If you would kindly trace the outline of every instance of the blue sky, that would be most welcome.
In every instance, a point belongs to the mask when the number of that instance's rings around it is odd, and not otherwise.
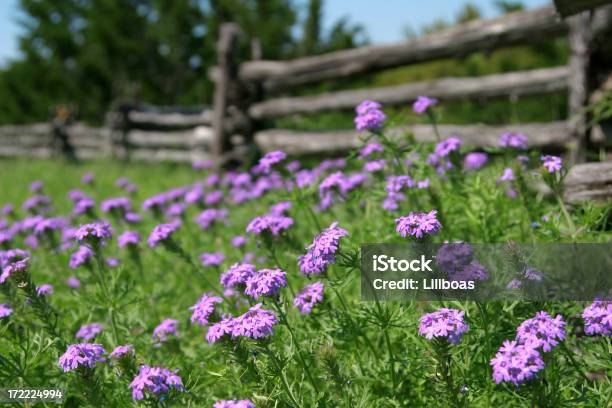
[[[324,17],[324,25],[328,26],[334,21],[344,16],[348,16],[350,21],[360,23],[365,27],[371,41],[376,44],[399,41],[403,38],[404,28],[410,26],[417,29],[439,18],[451,21],[466,2],[465,0],[429,0],[425,1],[409,0],[326,0],[325,4]],[[18,47],[17,38],[19,33],[17,0],[0,0],[0,65],[4,65],[8,59],[18,56]],[[494,5],[494,0],[472,0],[469,2],[475,5],[487,16],[494,16],[496,12]],[[550,4],[550,0],[522,0],[528,8],[532,8]],[[297,4],[305,4],[305,0],[297,0]]]

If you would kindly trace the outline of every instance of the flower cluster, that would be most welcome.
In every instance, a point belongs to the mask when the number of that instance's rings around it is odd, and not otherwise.
[[[612,302],[608,301],[596,300],[589,306],[584,309],[582,313],[582,317],[585,323],[584,328],[586,334],[591,335],[595,335],[612,336]]]
[[[559,314],[553,319],[546,311],[540,311],[532,318],[521,323],[517,329],[517,334],[516,339],[518,343],[534,349],[541,349],[546,352],[550,351],[560,343],[565,337],[565,323]]]
[[[125,232],[121,234],[118,238],[118,244],[120,248],[122,248],[130,246],[135,246],[139,244],[141,240],[141,236],[138,232],[134,231],[125,231]]]
[[[493,378],[496,383],[506,382],[510,382],[518,386],[524,382],[535,377],[538,372],[544,368],[544,363],[542,357],[538,351],[528,346],[519,344],[517,341],[510,341],[506,340],[490,363],[493,369]]]
[[[245,285],[248,279],[256,273],[256,269],[254,265],[247,263],[235,263],[225,272],[220,276],[220,281],[223,286],[227,288],[233,288],[240,285]]]
[[[222,400],[218,401],[213,404],[213,408],[254,408],[256,407],[254,403],[249,400]]]
[[[179,324],[178,320],[172,319],[165,319],[154,329],[152,337],[156,342],[161,343],[168,341],[168,336],[171,335],[178,337],[179,336],[178,329],[178,324]]]
[[[245,294],[255,299],[258,299],[262,296],[273,296],[277,294],[281,287],[287,287],[286,272],[279,269],[263,269],[258,271],[249,277],[246,282]]]
[[[557,156],[547,155],[542,155],[541,158],[543,165],[544,168],[551,174],[560,172],[562,168],[562,160],[561,158]]]
[[[268,174],[272,170],[273,166],[285,160],[287,156],[284,152],[280,151],[273,151],[265,154],[259,161],[258,165],[253,169],[256,174],[261,173]]]
[[[191,317],[191,322],[199,325],[204,326],[208,324],[210,316],[214,313],[215,309],[215,304],[222,302],[222,298],[206,293],[199,300],[194,306],[190,307],[189,311],[190,309],[193,313]]]
[[[103,331],[103,326],[98,323],[93,323],[91,324],[87,324],[82,326],[78,331],[75,336],[77,338],[82,339],[87,341],[95,338],[99,334]]]
[[[198,215],[195,219],[199,226],[204,230],[208,229],[216,221],[221,221],[226,219],[228,215],[228,209],[221,209],[211,208],[205,210]]]
[[[259,235],[265,232],[267,232],[274,236],[278,235],[292,226],[294,221],[291,217],[271,215],[267,215],[259,216],[253,219],[246,227],[246,232]]]
[[[106,222],[96,222],[94,223],[86,224],[82,225],[75,231],[74,236],[77,241],[82,242],[89,243],[97,246],[112,238],[112,232],[110,224]]]
[[[365,100],[356,107],[356,112],[357,114],[354,120],[357,131],[370,130],[377,130],[382,128],[386,115],[382,112],[380,103],[372,101]]]
[[[310,314],[314,306],[318,303],[322,302],[324,297],[324,284],[321,282],[315,282],[305,286],[296,296],[294,299],[293,304],[300,312],[302,314]]]
[[[154,396],[158,396],[161,394],[167,394],[172,389],[183,391],[184,389],[181,377],[176,374],[178,370],[172,371],[162,367],[153,367],[145,365],[140,367],[139,372],[129,385],[132,390],[132,396],[134,400],[140,400],[144,399],[147,392]]]
[[[149,246],[153,248],[162,243],[166,241],[171,237],[173,233],[177,231],[180,226],[180,222],[177,221],[165,224],[160,224],[154,227],[154,228],[149,236],[147,241]]]
[[[85,245],[80,245],[77,251],[72,254],[70,258],[69,263],[70,268],[75,269],[79,267],[88,263],[90,259],[94,256],[94,252],[89,246]]]
[[[108,354],[109,358],[116,359],[120,359],[126,357],[133,357],[135,354],[134,347],[130,344],[126,344],[128,345],[122,345],[115,347],[111,353]]]
[[[414,102],[413,107],[413,111],[418,114],[421,114],[425,112],[431,107],[437,104],[438,100],[434,98],[432,98],[425,96],[418,96],[417,100]]]
[[[272,311],[262,309],[262,304],[260,303],[253,306],[244,314],[235,318],[231,317],[227,317],[211,326],[208,331],[206,336],[209,343],[215,343],[228,334],[233,339],[239,337],[246,337],[254,339],[262,338],[272,334],[274,325],[278,323],[276,316]]]
[[[80,367],[84,367],[93,368],[99,362],[103,362],[104,358],[101,356],[106,352],[101,344],[83,343],[75,344],[69,345],[66,351],[59,359],[59,365],[65,373],[76,369]]]
[[[420,319],[419,334],[424,336],[429,340],[436,338],[445,338],[451,343],[458,344],[463,334],[469,330],[469,326],[464,321],[464,312],[454,309],[442,308],[437,311],[424,315]]]
[[[224,254],[220,252],[217,252],[213,253],[202,253],[200,256],[200,260],[203,266],[218,266],[222,264],[225,258]]]
[[[335,255],[338,250],[340,238],[348,235],[348,231],[338,226],[338,222],[334,222],[327,228],[315,237],[306,254],[302,256],[300,256],[298,260],[301,272],[307,275],[314,274],[319,274],[325,271],[329,265],[335,263],[336,259]]]
[[[426,235],[434,235],[443,227],[437,218],[437,210],[433,210],[427,213],[417,213],[413,212],[405,216],[396,219],[396,230],[402,237],[406,237],[407,235],[411,235],[417,238],[422,238]]]
[[[520,133],[510,132],[505,132],[500,136],[499,145],[502,147],[508,147],[516,149],[523,149],[521,150],[527,149],[528,140],[526,136]]]
[[[13,313],[13,309],[7,304],[3,304],[5,303],[1,304],[0,305],[0,318],[5,318],[9,316]]]

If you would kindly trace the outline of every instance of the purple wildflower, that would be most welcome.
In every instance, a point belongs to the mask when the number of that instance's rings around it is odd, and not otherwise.
[[[582,317],[584,320],[584,330],[587,335],[595,335],[612,336],[612,302],[609,301],[595,300],[592,304],[584,309],[582,313]]]
[[[75,337],[88,341],[93,339],[99,334],[103,331],[103,326],[99,323],[92,323],[88,324],[81,326],[81,327],[76,334]]]
[[[53,285],[49,284],[42,284],[36,288],[37,295],[40,296],[47,296],[53,294],[54,289]]]
[[[272,170],[273,166],[285,160],[287,156],[284,152],[280,151],[273,151],[265,154],[259,161],[257,166],[253,169],[256,174],[261,173],[265,174],[269,174]]]
[[[221,297],[214,296],[209,293],[205,293],[199,300],[196,304],[188,309],[193,311],[191,318],[191,322],[199,325],[204,326],[208,324],[210,316],[214,313],[215,309],[215,304],[223,302]]]
[[[134,231],[126,231],[118,237],[118,244],[120,248],[123,248],[127,246],[135,246],[139,244],[141,240],[141,237],[139,233]]]
[[[502,147],[508,147],[518,149],[523,149],[521,150],[527,149],[527,144],[528,140],[526,136],[522,134],[518,133],[511,132],[507,132],[500,135],[499,145]]]
[[[5,318],[9,316],[13,313],[13,309],[7,304],[0,304],[0,318]]]
[[[96,363],[104,361],[102,355],[106,352],[101,344],[82,343],[80,344],[75,344],[69,345],[66,351],[59,359],[59,365],[65,373],[76,369],[82,367],[95,368]]]
[[[302,314],[310,314],[314,306],[318,303],[323,302],[324,292],[324,284],[321,282],[314,282],[314,283],[306,285],[296,296],[294,299],[293,304],[300,312]]]
[[[207,209],[200,213],[195,219],[199,226],[204,230],[208,229],[215,221],[221,221],[226,219],[228,215],[228,209],[220,209],[210,208],[212,209]]]
[[[292,207],[292,202],[290,201],[283,201],[271,206],[269,213],[269,214],[277,216],[282,216],[286,214]]]
[[[406,237],[408,235],[412,235],[418,238],[422,238],[426,235],[432,235],[437,233],[442,226],[440,222],[436,219],[437,214],[437,210],[433,210],[428,213],[411,213],[407,216],[401,217],[396,219],[396,230],[402,237]]]
[[[233,338],[241,336],[256,339],[265,337],[272,334],[274,325],[278,323],[278,321],[274,313],[268,310],[262,309],[262,304],[260,303],[251,307],[247,312],[233,320],[231,333]]]
[[[379,171],[383,170],[386,164],[386,160],[382,159],[378,159],[380,160],[376,160],[370,161],[365,163],[363,167],[363,171],[370,173],[378,172]]]
[[[223,273],[220,278],[220,281],[223,286],[227,288],[232,288],[239,285],[245,285],[248,279],[256,273],[256,270],[254,265],[247,263],[235,263],[229,268],[227,272]]]
[[[192,163],[192,169],[197,170],[202,170],[209,169],[213,167],[214,167],[214,162],[211,160],[194,160]]]
[[[336,259],[335,256],[339,246],[340,238],[349,235],[348,231],[338,226],[338,222],[334,222],[327,228],[314,238],[313,242],[308,246],[306,255],[300,256],[298,260],[301,272],[307,275],[312,274],[319,274],[325,271],[329,265],[335,263]]]
[[[356,112],[357,114],[354,120],[357,131],[370,130],[376,130],[381,129],[386,118],[385,114],[382,112],[380,103],[372,101],[365,100],[356,107]]]
[[[136,354],[135,353],[133,346],[130,344],[125,344],[127,345],[122,345],[115,347],[111,353],[109,353],[109,358],[118,359],[120,359],[126,357],[132,357]]]
[[[370,156],[375,153],[383,153],[384,149],[382,145],[378,143],[369,143],[361,149],[358,157],[361,159],[364,159]]]
[[[452,136],[438,143],[435,148],[435,155],[440,158],[446,157],[454,151],[458,151],[462,143],[461,139],[456,137]]]
[[[93,223],[87,224],[82,225],[75,231],[74,236],[77,241],[82,242],[86,242],[91,243],[95,245],[99,245],[105,242],[105,240],[111,239],[112,235],[111,230],[111,226],[106,222],[97,222]]]
[[[230,334],[231,336],[235,320],[232,316],[224,318],[218,322],[210,326],[208,330],[206,335],[207,341],[211,344],[215,343],[225,336]]]
[[[515,180],[513,169],[508,167],[504,169],[502,175],[497,179],[497,183],[507,182]]]
[[[131,201],[125,197],[119,197],[117,198],[112,198],[102,201],[101,206],[101,210],[105,213],[115,213],[121,216],[126,213],[131,211],[132,207]]]
[[[467,243],[458,242],[454,243],[447,243],[440,246],[436,255],[436,263],[442,271],[449,275],[449,276],[459,271],[468,265],[472,261],[473,255],[472,247]]]
[[[93,173],[89,172],[88,172],[82,176],[81,181],[83,184],[88,185],[94,182],[95,178]]]
[[[119,266],[121,262],[118,258],[107,258],[106,261],[106,263],[109,267],[114,268]]]
[[[486,280],[490,277],[485,267],[475,260],[470,263],[457,272],[451,275],[450,274],[450,279],[456,281],[465,281]]]
[[[162,367],[153,367],[145,365],[140,367],[138,375],[133,379],[129,386],[132,390],[132,394],[133,400],[140,400],[144,399],[147,392],[157,397],[161,394],[166,394],[172,389],[183,391],[184,389],[181,377],[177,375],[177,370],[171,371]]]
[[[71,288],[73,289],[77,289],[80,288],[81,284],[80,280],[76,277],[75,276],[71,276],[66,280],[66,284]]]
[[[77,250],[77,251],[72,254],[70,258],[69,265],[70,268],[75,269],[87,263],[94,255],[93,251],[90,247],[85,245],[81,245]]]
[[[499,384],[503,381],[512,383],[517,386],[528,380],[534,378],[538,372],[544,368],[544,363],[540,354],[538,351],[528,346],[519,344],[515,341],[510,341],[506,340],[490,363],[493,368],[493,378],[495,382]]]
[[[507,289],[517,289],[521,288],[522,284],[521,280],[517,279],[512,279],[511,282],[510,280],[506,286]]]
[[[213,408],[254,408],[256,407],[254,403],[249,400],[222,400],[218,401],[213,404]]]
[[[90,213],[95,207],[95,202],[92,198],[86,197],[83,198],[75,202],[73,210],[73,213],[77,215],[81,215]]]
[[[167,341],[170,334],[177,337],[179,336],[178,329],[178,320],[170,319],[165,319],[153,330],[153,339],[157,342],[162,343]]]
[[[434,98],[430,98],[426,96],[418,96],[417,100],[414,103],[412,108],[415,113],[420,114],[424,113],[426,111],[432,106],[436,105],[438,102],[438,100]]]
[[[483,152],[471,152],[465,156],[463,167],[467,171],[480,169],[482,167],[487,163],[488,159],[488,155]]]
[[[180,222],[175,221],[170,223],[164,224],[160,224],[154,227],[147,240],[149,247],[153,248],[170,238],[174,232],[176,232],[180,226]]]
[[[30,184],[29,189],[32,192],[38,192],[42,190],[44,185],[42,181],[38,180],[36,180]]]
[[[540,282],[544,279],[544,274],[532,268],[528,267],[528,269],[527,267],[523,273],[523,274],[525,278],[526,279],[531,281]]]
[[[277,294],[281,287],[287,287],[286,273],[280,269],[262,269],[249,277],[246,282],[245,294],[250,296],[256,300],[262,296],[273,296]]]
[[[293,220],[291,217],[270,215],[265,215],[254,218],[246,228],[246,232],[259,235],[265,232],[268,232],[274,236],[276,236],[293,225]]]
[[[216,205],[220,203],[222,201],[224,194],[222,190],[216,190],[208,193],[204,196],[204,204],[208,206]]]
[[[435,338],[446,338],[451,343],[458,344],[463,334],[469,330],[469,326],[464,321],[464,312],[455,309],[441,308],[438,311],[423,315],[420,319],[419,334],[424,336],[429,340]]]
[[[543,167],[550,173],[557,173],[561,171],[562,167],[562,160],[561,158],[557,156],[547,155],[542,155],[541,159],[543,163]]]
[[[202,253],[200,256],[200,260],[203,266],[219,266],[224,261],[225,257],[223,253],[219,252],[214,252],[216,253]]]
[[[5,204],[2,208],[0,212],[4,215],[9,215],[13,214],[14,210],[13,206],[10,204]]]
[[[231,243],[233,247],[239,248],[243,246],[247,243],[247,239],[243,236],[239,235],[232,238]]]
[[[553,319],[546,311],[539,311],[533,318],[526,320],[518,326],[516,339],[519,344],[527,346],[533,349],[541,349],[546,352],[550,351],[559,344],[559,341],[564,341],[566,333],[565,328],[566,323],[559,314]]]

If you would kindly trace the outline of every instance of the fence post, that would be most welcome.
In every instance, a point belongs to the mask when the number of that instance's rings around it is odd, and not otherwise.
[[[571,53],[569,61],[568,96],[569,101],[568,112],[569,119],[568,123],[572,137],[574,141],[570,154],[570,161],[573,163],[579,163],[585,160],[585,149],[587,141],[587,130],[584,109],[588,99],[588,77],[590,57],[590,51],[589,47],[591,38],[591,11],[584,11],[567,19],[569,27],[569,41]]]
[[[230,90],[232,83],[237,77],[237,69],[234,59],[239,29],[235,23],[223,23],[220,28],[219,39],[217,45],[217,71],[215,81],[213,122],[213,139],[211,151],[216,162],[219,164],[223,155],[230,146],[229,136],[226,130],[225,121],[228,107],[230,103]]]

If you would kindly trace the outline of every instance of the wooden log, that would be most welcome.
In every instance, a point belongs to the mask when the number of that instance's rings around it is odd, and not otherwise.
[[[51,131],[51,125],[48,123],[36,123],[38,124],[22,125],[8,125],[0,126],[0,135],[13,135],[17,136],[22,135],[34,135],[44,137],[48,137]]]
[[[603,5],[612,3],[612,0],[554,0],[555,7],[561,16],[565,17],[573,15],[587,10],[596,8]]]
[[[211,110],[204,110],[197,113],[188,114],[184,113],[166,113],[130,110],[128,114],[129,125],[133,128],[152,129],[165,129],[190,128],[198,126],[211,125],[213,115]]]
[[[196,152],[181,150],[161,149],[137,148],[130,152],[130,159],[141,161],[156,162],[170,161],[175,162],[191,162],[211,157],[200,152]]]
[[[234,23],[224,23],[220,29],[220,35],[217,46],[217,53],[219,74],[215,83],[214,102],[213,125],[213,132],[214,138],[212,146],[213,155],[220,158],[230,147],[229,137],[226,131],[224,122],[226,117],[227,109],[230,104],[229,96],[230,90],[230,82],[236,79],[236,68],[234,64],[236,43],[239,32],[238,26]]]
[[[516,96],[530,94],[544,93],[567,89],[568,67],[558,67],[466,78],[444,78],[436,80],[393,86],[356,90],[323,93],[314,96],[277,98],[254,104],[249,109],[250,116],[256,119],[270,118],[300,113],[312,113],[329,110],[352,109],[362,101],[366,99],[374,100],[387,105],[393,105],[410,103],[420,95],[425,95],[442,99],[479,98],[506,95]]]
[[[592,34],[590,24],[590,12],[586,11],[572,17],[568,19],[570,29],[569,34],[569,40],[571,52],[569,60],[569,71],[568,86],[569,90],[568,105],[568,113],[570,130],[575,141],[574,145],[571,151],[570,160],[571,163],[576,163],[584,160],[584,153],[587,137],[586,119],[583,111],[587,101],[588,95],[588,79],[590,55],[589,50],[590,39]]]
[[[565,179],[564,190],[564,200],[571,204],[578,203],[587,200],[608,201],[612,201],[612,162],[587,163],[574,166],[570,169]]]
[[[136,147],[165,148],[172,147],[182,149],[190,149],[195,147],[208,146],[212,143],[213,137],[213,133],[211,128],[202,126],[194,129],[183,131],[162,132],[154,131],[132,130],[128,132],[128,142],[130,146]]]
[[[467,145],[478,147],[490,147],[497,146],[501,134],[508,131],[520,132],[528,136],[529,145],[533,147],[542,147],[551,146],[561,148],[571,140],[569,131],[565,121],[560,122],[540,123],[498,126],[476,125],[438,125],[442,137],[457,136]],[[255,133],[255,142],[265,151],[282,150],[290,154],[310,154],[345,151],[361,146],[365,135],[352,130],[313,132],[297,131],[278,129],[270,129]],[[415,125],[408,127],[387,129],[386,133],[389,137],[398,138],[408,133],[412,133],[417,142],[436,142],[436,137],[430,125]]]
[[[25,157],[44,158],[48,158],[52,156],[53,150],[49,146],[33,147],[11,146],[0,146],[0,157]]]
[[[305,84],[409,64],[450,57],[461,57],[473,52],[490,50],[495,48],[558,36],[567,32],[567,25],[557,17],[554,7],[549,6],[533,10],[511,13],[494,19],[473,21],[445,30],[401,43],[383,46],[368,46],[286,61],[249,61],[240,65],[239,78],[246,81],[261,81],[267,90],[276,91],[292,86]],[[220,68],[211,72],[212,77],[217,78],[221,76]]]

